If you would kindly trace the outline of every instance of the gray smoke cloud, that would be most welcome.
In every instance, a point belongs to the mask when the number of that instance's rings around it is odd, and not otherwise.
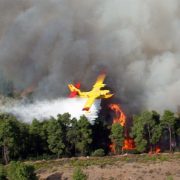
[[[180,103],[180,48],[179,44],[180,40],[180,0],[93,0],[89,1],[75,0],[0,0],[0,70],[7,79],[13,81],[14,85],[17,90],[21,90],[33,84],[37,86],[35,94],[35,98],[54,98],[67,95],[67,84],[74,81],[81,81],[84,87],[87,91],[92,85],[100,71],[106,69],[108,77],[106,83],[113,89],[123,108],[129,113],[136,112],[145,109],[154,109],[160,111],[167,109],[175,111]]]

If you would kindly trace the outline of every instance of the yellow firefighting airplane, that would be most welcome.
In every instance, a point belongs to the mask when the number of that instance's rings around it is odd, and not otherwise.
[[[81,110],[85,111],[89,111],[92,105],[96,99],[109,98],[113,96],[114,95],[110,93],[110,90],[102,90],[100,89],[106,86],[106,84],[103,84],[104,80],[106,76],[105,74],[100,74],[97,79],[95,84],[93,86],[92,90],[88,92],[80,92],[82,91],[71,84],[68,85],[69,89],[70,89],[71,93],[70,97],[73,97],[77,95],[82,98],[87,98],[87,102],[85,104],[83,109]]]

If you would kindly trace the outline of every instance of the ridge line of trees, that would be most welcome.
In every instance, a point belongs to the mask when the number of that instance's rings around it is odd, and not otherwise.
[[[24,159],[45,157],[53,156],[58,158],[62,157],[83,156],[89,155],[98,149],[103,149],[106,155],[110,152],[109,145],[114,143],[116,151],[119,154],[124,142],[124,131],[120,124],[105,124],[106,121],[102,119],[96,119],[94,124],[90,124],[90,123],[85,116],[81,116],[79,119],[71,118],[70,114],[67,113],[60,115],[55,118],[52,117],[43,121],[33,120],[31,124],[25,123],[19,120],[11,114],[0,114],[0,149],[1,153],[0,158],[2,163],[7,164],[12,160],[19,160]],[[133,116],[133,123],[130,135],[134,139],[136,146],[136,152],[146,152],[153,151],[158,146],[165,150],[169,149],[170,152],[180,146],[180,116],[177,118],[173,112],[166,110],[161,117],[156,111],[145,111],[140,114]]]
[[[161,117],[156,111],[145,111],[139,115],[134,116],[133,119],[133,124],[132,128],[131,135],[134,139],[136,145],[136,149],[140,152],[148,151],[152,152],[156,147],[161,147],[165,149],[169,146],[169,151],[172,152],[178,145],[179,147],[180,139],[180,117],[176,117],[174,113],[166,109]]]

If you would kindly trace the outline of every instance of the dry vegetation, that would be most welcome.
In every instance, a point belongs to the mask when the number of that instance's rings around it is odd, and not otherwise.
[[[81,167],[84,172],[88,175],[88,180],[101,180],[105,179],[110,180],[152,180],[152,179],[157,180],[180,180],[180,153],[168,154],[162,153],[164,154],[152,155],[145,154],[139,155],[126,155],[99,157],[94,157],[66,158],[55,160],[51,160],[45,161],[47,160],[32,162],[31,163],[35,165],[36,169],[39,179],[44,180],[48,179],[46,180],[72,179],[73,171],[75,167]]]

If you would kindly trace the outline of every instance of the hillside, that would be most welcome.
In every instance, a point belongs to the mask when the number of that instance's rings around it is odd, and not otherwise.
[[[87,174],[89,180],[101,180],[105,179],[110,180],[150,180],[154,179],[163,180],[176,180],[180,179],[180,153],[169,154],[163,153],[164,154],[152,155],[145,154],[139,155],[121,155],[117,156],[95,157],[89,157],[69,158],[65,158],[54,160],[47,160],[31,162],[26,162],[35,165],[37,174],[40,180],[47,180],[72,179],[73,172],[76,167],[82,168],[83,172]]]

